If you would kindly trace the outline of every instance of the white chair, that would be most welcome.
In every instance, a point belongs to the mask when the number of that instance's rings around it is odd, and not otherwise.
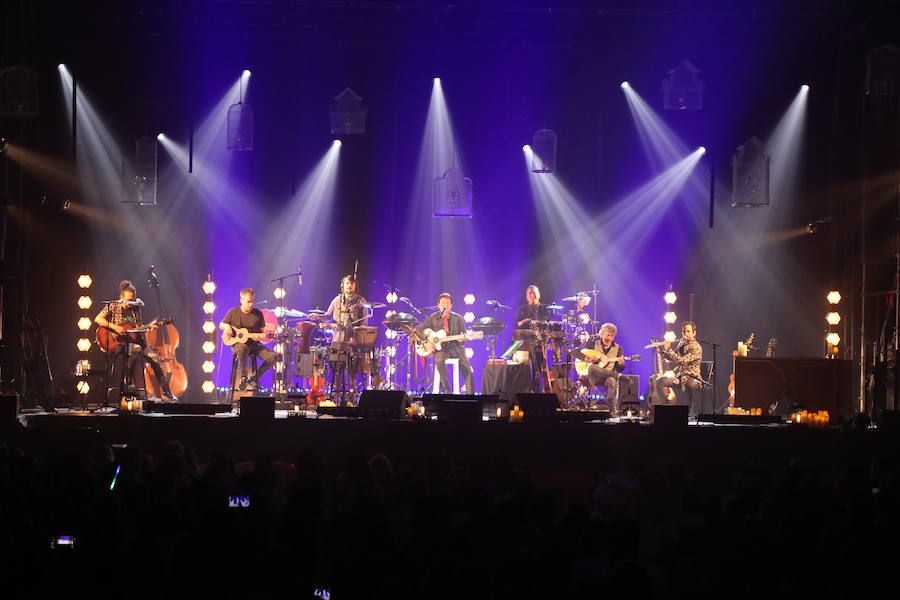
[[[453,366],[452,381],[452,394],[460,394],[459,371],[459,358],[450,358],[445,361],[445,363],[448,367]],[[433,393],[436,394],[440,393],[441,389],[441,378],[436,366],[435,365],[434,376]]]

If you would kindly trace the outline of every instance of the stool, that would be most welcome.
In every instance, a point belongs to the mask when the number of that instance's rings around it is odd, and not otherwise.
[[[460,394],[459,373],[459,358],[450,358],[445,361],[445,363],[448,367],[453,366],[453,375],[452,394]],[[441,389],[441,378],[436,366],[435,365],[434,376],[433,393],[440,393]]]
[[[238,386],[240,379],[238,371],[239,365],[237,355],[232,352],[232,360],[230,378],[231,402],[233,403],[235,399],[235,394],[238,390]],[[251,353],[248,367],[251,371],[254,375],[258,367],[258,356]]]

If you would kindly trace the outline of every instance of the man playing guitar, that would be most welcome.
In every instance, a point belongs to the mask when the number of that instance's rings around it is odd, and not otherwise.
[[[148,346],[143,334],[128,335],[126,332],[139,329],[146,330],[150,328],[142,324],[140,309],[144,302],[136,298],[136,288],[130,280],[122,280],[119,285],[119,301],[106,304],[94,320],[99,327],[107,329],[115,335],[114,347],[110,349],[110,356],[113,366],[112,381],[119,382],[122,377],[122,369],[133,369],[137,364],[141,368],[132,373],[132,379],[134,383],[143,381],[143,368],[133,355],[131,364],[125,365],[125,359],[128,354],[127,344],[135,344],[139,349],[139,354],[150,366],[161,385],[163,398],[174,401],[178,399],[171,393],[168,382],[161,368],[156,355],[152,348]]]
[[[233,353],[238,357],[240,377],[240,390],[257,389],[260,378],[267,370],[273,367],[277,360],[277,354],[264,346],[259,340],[265,326],[265,318],[259,309],[254,308],[255,296],[254,290],[250,288],[243,288],[240,293],[240,305],[229,310],[218,326],[223,332],[223,341],[227,344],[232,345]],[[254,374],[250,375],[248,367],[248,359],[252,354],[263,360]],[[244,340],[232,343],[234,335],[244,332],[238,330],[246,330],[247,334]]]
[[[466,325],[462,316],[452,311],[452,296],[445,292],[438,297],[438,310],[429,316],[420,326],[417,330],[418,336],[428,339],[436,332],[443,330],[447,336],[457,336],[466,334]],[[449,341],[441,343],[441,349],[434,353],[436,368],[441,378],[440,383],[442,392],[449,393],[448,376],[446,364],[446,360],[450,358],[459,358],[459,368],[464,378],[466,393],[471,394],[475,393],[474,388],[473,370],[465,353],[463,341]]]
[[[579,348],[575,353],[576,357],[582,358],[591,363],[584,379],[592,387],[603,386],[607,388],[607,397],[611,413],[617,413],[619,409],[618,388],[618,375],[624,370],[625,358],[622,347],[614,341],[618,328],[612,323],[604,323],[600,329],[600,338]]]

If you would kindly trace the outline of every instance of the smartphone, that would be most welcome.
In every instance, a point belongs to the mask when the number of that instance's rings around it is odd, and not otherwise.
[[[50,545],[51,549],[69,549],[74,548],[75,542],[75,536],[57,536],[52,538],[51,537]]]
[[[250,495],[229,495],[228,498],[228,506],[231,508],[250,508]]]
[[[314,597],[319,598],[323,600],[330,600],[331,596],[331,592],[330,588],[316,588],[313,592]]]

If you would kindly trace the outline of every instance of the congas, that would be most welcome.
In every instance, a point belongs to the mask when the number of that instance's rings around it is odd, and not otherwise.
[[[374,348],[377,340],[377,328],[370,326],[357,326],[353,328],[353,344],[356,348],[363,349]]]

